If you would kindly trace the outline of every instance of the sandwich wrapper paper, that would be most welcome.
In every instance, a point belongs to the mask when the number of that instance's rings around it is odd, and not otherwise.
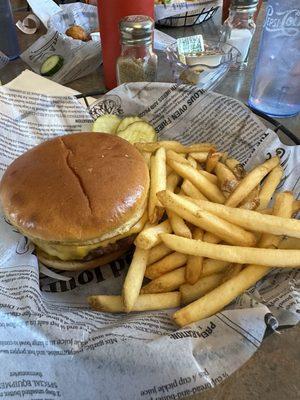
[[[99,30],[98,23],[97,7],[88,4],[78,3],[63,5],[60,8],[53,0],[30,0],[29,3],[33,11],[41,20],[48,30],[46,34],[42,36],[26,50],[21,55],[22,60],[31,67],[33,71],[39,74],[41,67],[46,59],[53,55],[59,55],[63,57],[64,63],[61,69],[53,75],[50,79],[61,84],[65,84],[81,77],[88,75],[98,68],[102,62],[101,43],[93,41],[84,42],[80,40],[76,40],[66,35],[65,31],[74,24],[79,25],[89,33]]]
[[[262,280],[218,314],[180,329],[173,324],[171,317],[174,310],[125,314],[107,314],[91,311],[85,301],[88,294],[119,294],[131,255],[103,267],[77,273],[56,271],[53,278],[40,273],[33,245],[6,222],[2,213],[0,219],[0,397],[15,399],[126,399],[176,399],[199,393],[220,383],[248,360],[261,344],[267,328],[275,329],[278,325],[295,325],[299,319],[299,270],[274,269]],[[293,190],[297,197],[300,190],[300,148],[283,145],[275,133],[268,129],[239,101],[214,93],[204,93],[195,87],[169,84],[139,84],[122,85],[101,98],[88,110],[73,96],[50,96],[0,87],[0,172],[1,176],[8,165],[18,156],[31,147],[54,136],[89,130],[94,116],[108,112],[122,116],[139,115],[154,125],[161,139],[178,140],[185,144],[202,141],[215,142],[219,148],[238,158],[249,168],[275,154],[279,155],[285,171],[279,190]]]

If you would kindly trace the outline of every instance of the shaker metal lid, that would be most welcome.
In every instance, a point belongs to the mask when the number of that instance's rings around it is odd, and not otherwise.
[[[119,26],[121,34],[122,40],[123,40],[129,43],[135,41],[142,42],[147,41],[151,38],[154,26],[154,22],[152,18],[142,15],[131,15],[125,17],[120,21]]]
[[[232,0],[231,3],[230,7],[238,8],[251,9],[256,8],[257,5],[259,0]]]

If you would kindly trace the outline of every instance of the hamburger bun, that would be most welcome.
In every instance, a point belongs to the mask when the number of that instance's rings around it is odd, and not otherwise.
[[[85,253],[91,248],[101,247],[101,243],[116,243],[115,238],[121,239],[131,234],[131,229],[141,220],[146,208],[149,185],[149,171],[142,155],[128,142],[114,135],[92,132],[71,134],[46,141],[23,154],[8,167],[0,183],[0,198],[5,216],[19,231],[33,241],[46,253],[54,253],[56,257],[65,261],[70,261],[67,253],[55,251],[55,246],[68,249],[78,246],[85,248]],[[78,255],[77,259],[82,259],[87,255],[83,253]]]

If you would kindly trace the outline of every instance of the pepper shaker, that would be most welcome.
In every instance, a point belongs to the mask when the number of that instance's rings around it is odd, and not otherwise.
[[[118,84],[130,82],[150,82],[155,81],[157,68],[157,56],[153,50],[153,38],[154,22],[152,18],[142,15],[131,15],[122,19],[119,24],[121,40],[121,54],[117,61],[117,80]]]
[[[103,62],[104,79],[106,88],[108,89],[112,89],[117,86],[116,71],[116,61],[120,54],[119,33],[119,23],[121,19],[129,15],[146,15],[154,18],[154,0],[98,0],[98,9],[100,29],[101,42]]]

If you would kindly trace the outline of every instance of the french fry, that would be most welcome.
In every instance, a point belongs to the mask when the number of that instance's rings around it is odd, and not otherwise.
[[[171,160],[188,165],[192,165],[191,164],[185,157],[185,155],[180,154],[172,150],[167,150],[166,153],[166,158],[168,163],[170,159]]]
[[[217,244],[221,242],[222,241],[221,238],[212,233],[208,232],[205,232],[205,233],[203,237],[203,241],[205,242]]]
[[[123,291],[122,296],[123,298],[124,308],[126,312],[130,312],[132,309],[139,295],[145,273],[147,263],[148,255],[148,250],[146,250],[136,247],[135,251],[124,282],[123,287]]]
[[[159,244],[149,250],[147,265],[150,265],[161,259],[172,252],[169,248],[162,243]]]
[[[135,143],[135,147],[139,149],[141,151],[151,152],[155,152],[158,148],[163,147],[167,150],[172,150],[178,153],[183,153],[188,154],[186,153],[203,152],[207,152],[211,150],[215,150],[215,145],[210,143],[204,143],[194,144],[189,146],[185,146],[180,143],[176,141],[160,141],[158,142]]]
[[[205,163],[207,159],[209,153],[207,152],[193,152],[189,153],[191,157],[197,161],[197,162],[201,163]]]
[[[225,220],[237,225],[253,231],[265,233],[270,233],[276,235],[283,235],[293,237],[300,238],[300,221],[293,219],[288,219],[277,216],[265,214],[255,211],[247,210],[239,208],[234,208],[211,202],[198,199],[194,199],[190,198],[189,202],[193,202],[199,206],[198,212],[193,211],[193,216],[200,216],[200,211],[205,210],[219,216]]]
[[[239,274],[239,272],[243,269],[243,265],[241,264],[230,264],[230,265],[227,269],[223,276],[222,282],[225,282],[235,276]]]
[[[142,152],[142,155],[144,158],[148,167],[149,169],[150,167],[150,165],[151,153],[146,152]]]
[[[177,235],[186,237],[190,238],[192,237],[191,232],[189,228],[181,217],[169,210],[168,209],[167,213],[169,221],[171,225],[172,229]],[[178,184],[180,179],[178,175],[176,173],[172,173],[167,179],[167,188],[172,191],[174,191]]]
[[[300,210],[300,201],[298,200],[294,200],[293,205],[293,215],[298,213]],[[273,213],[273,209],[271,208],[268,208],[264,209],[260,210],[262,209],[256,210],[263,214],[267,214],[269,215]],[[192,197],[191,195],[190,197]]]
[[[139,234],[135,240],[135,244],[136,246],[146,250],[150,249],[155,246],[162,242],[161,241],[160,234],[163,233],[171,233],[172,229],[170,224],[168,220],[167,220],[157,225],[152,226],[150,225],[146,225],[146,226]]]
[[[187,158],[188,161],[193,168],[197,169],[198,165],[197,161],[192,157],[189,155]]]
[[[227,158],[225,162],[226,166],[231,170],[238,180],[240,180],[244,178],[246,174],[246,172],[244,168],[241,163],[237,160],[233,158]]]
[[[164,212],[164,211],[156,196],[156,193],[163,189],[161,188],[166,188],[166,153],[164,148],[159,148],[154,156],[151,157],[150,164],[150,191],[148,205],[148,216],[150,223],[154,224],[158,222],[161,218]]]
[[[187,261],[188,257],[185,255],[180,253],[174,252],[161,259],[146,268],[145,275],[147,278],[152,280],[157,278],[167,273],[185,265]]]
[[[201,275],[201,277],[210,276],[208,275],[216,274],[222,272],[224,272],[230,264],[229,262],[222,261],[213,259],[205,258],[203,261],[203,267]]]
[[[222,152],[221,153],[220,152],[221,156],[219,161],[224,164],[225,164],[227,159],[228,159],[228,152]]]
[[[190,201],[169,191],[165,191],[163,192],[159,192],[157,195],[162,204],[168,209],[178,214],[185,220],[202,229],[212,233],[228,243],[236,245],[247,246],[254,246],[256,243],[255,235],[235,225],[230,223],[211,213],[205,211],[201,211],[197,206]],[[194,217],[196,213],[198,217]]]
[[[187,260],[186,269],[186,282],[187,282],[192,285],[193,284],[197,282],[201,275],[203,267],[203,258],[201,257],[189,256]],[[198,240],[203,238],[203,232],[204,231],[199,228],[195,228],[193,232],[193,239]]]
[[[259,197],[260,203],[257,209],[263,209],[267,208],[272,197],[283,176],[283,168],[279,165],[271,171],[267,176],[264,181],[258,197]]]
[[[223,278],[223,273],[218,273],[220,274],[215,274],[201,278],[194,284],[190,284],[186,283],[180,286],[181,300],[183,304],[188,304],[196,300],[217,287],[221,283]]]
[[[276,193],[275,198],[275,200],[273,208],[273,215],[276,216],[284,218],[292,218],[292,216],[294,212],[294,196],[292,192],[290,191],[286,191],[284,192],[280,192]]]
[[[280,249],[295,249],[300,250],[300,239],[292,238],[284,238],[281,242],[279,246]]]
[[[228,197],[238,185],[238,180],[231,170],[225,165],[223,163],[219,162],[218,162],[215,168],[215,172],[218,179],[219,186],[223,193],[224,193],[225,197]]]
[[[198,300],[183,308],[174,314],[173,317],[176,323],[181,327],[193,322],[206,318],[216,313],[222,309],[238,296],[244,292],[262,278],[269,272],[270,268],[265,266],[256,265],[254,264],[245,267],[238,275],[234,276]],[[292,198],[285,193],[275,199],[275,204],[277,201],[277,207],[275,211],[281,217],[288,218],[292,215],[289,213],[292,207]],[[271,235],[263,235],[260,246],[267,244]],[[282,238],[278,238],[278,244]],[[256,249],[259,250],[268,251],[265,249]],[[272,244],[275,240],[271,238]]]
[[[239,208],[241,208],[251,210],[256,210],[260,203],[259,193],[260,191],[260,188],[261,187],[257,186],[250,192],[240,204]]]
[[[167,162],[171,165],[171,161],[173,161],[187,165],[191,166],[196,169],[197,169],[198,166],[197,161],[190,156],[186,159],[185,154],[181,154],[177,153],[172,150],[168,150],[166,153],[167,158]],[[209,172],[202,170],[197,171],[202,175],[206,177],[209,181],[215,184],[217,184],[218,180],[216,176],[213,174]],[[216,154],[218,153],[213,153]]]
[[[260,210],[261,209],[255,210],[262,214],[268,215],[272,215],[273,211],[273,209],[271,208],[266,208],[268,209],[264,209]]]
[[[197,164],[195,160],[190,157],[189,156],[187,160],[183,155],[178,154],[171,150],[170,149],[167,153],[167,161],[171,166],[173,161],[186,165],[190,166],[196,169],[197,168]],[[197,171],[211,182],[215,184],[218,182],[217,177],[213,174],[209,172],[203,170],[199,170]]]
[[[276,193],[275,200],[273,210],[273,215],[278,216],[284,218],[290,218],[293,214],[293,206],[294,198],[291,192]],[[259,243],[259,247],[264,248],[272,248],[277,249],[283,238],[284,237],[276,235],[270,234],[263,234],[261,238]]]
[[[145,294],[139,295],[131,311],[146,311],[161,310],[166,309],[175,308],[180,306],[180,301],[181,297],[180,292],[168,292],[170,293],[152,294]],[[88,297],[88,302],[90,306],[93,310],[104,312],[109,312],[114,313],[125,312],[122,296],[102,295],[96,295]]]
[[[267,249],[255,248],[217,244],[212,244],[197,240],[189,239],[170,234],[160,234],[162,241],[171,249],[185,254],[212,258],[233,263],[265,265],[264,266],[300,268],[300,250],[289,250]]]
[[[256,167],[251,171],[241,180],[239,184],[236,188],[230,195],[224,204],[231,207],[237,207],[245,198],[262,180],[270,171],[278,165],[280,161],[278,157],[275,156]]]
[[[173,172],[172,168],[167,165],[166,166],[166,171],[167,177]],[[151,153],[146,153],[149,154],[151,155]]]
[[[173,161],[186,165],[193,167],[195,169],[197,169],[198,165],[196,160],[195,160],[190,156],[186,159],[184,154],[179,154],[175,152],[172,150],[168,150],[166,154],[168,166],[171,166]],[[217,184],[217,180],[216,176],[206,171],[199,170],[198,172],[202,175],[203,175],[211,182],[215,184]]]
[[[181,186],[182,189],[186,195],[195,199],[199,199],[208,200],[200,191],[200,190],[193,185],[189,180],[185,179],[184,180]],[[167,188],[168,190],[168,187]]]
[[[176,235],[181,236],[188,238],[192,238],[192,235],[190,230],[183,219],[178,215],[172,211],[171,210],[167,210],[167,215],[173,231]]]
[[[214,171],[217,164],[222,155],[221,153],[217,153],[212,151],[210,151],[207,158],[205,167],[206,171],[210,173]]]
[[[167,183],[166,185],[168,190],[174,192],[175,188],[178,186],[181,179],[177,173],[173,172],[167,177]]]
[[[181,176],[186,179],[190,181],[210,200],[219,203],[224,203],[225,199],[224,195],[222,193],[218,187],[214,184],[206,177],[201,174],[200,171],[195,170],[192,166],[187,165],[171,160],[167,161],[171,167]]]
[[[259,267],[253,267],[250,269],[247,267],[238,274],[238,275],[230,279],[214,289],[199,299],[174,313],[173,318],[176,324],[182,327],[189,324],[209,317],[221,310],[239,295],[243,293],[265,275],[265,272]],[[257,272],[254,280],[253,278],[253,272]]]
[[[156,293],[160,293],[173,291],[179,288],[185,281],[185,267],[180,267],[180,268],[165,274],[153,280],[142,288],[141,291],[142,294]]]
[[[213,174],[203,170],[199,170],[199,173],[209,180],[212,183],[216,185],[217,185],[218,181],[217,177]]]
[[[214,241],[220,239],[230,244],[248,247],[255,246],[256,242],[256,238],[254,234],[243,229],[236,225],[230,223],[218,217],[213,214],[208,212],[202,211],[200,217],[202,228],[209,232],[215,236]],[[207,235],[206,238],[207,241]]]
[[[299,212],[300,210],[300,200],[294,200],[293,205],[293,214],[295,214]]]

